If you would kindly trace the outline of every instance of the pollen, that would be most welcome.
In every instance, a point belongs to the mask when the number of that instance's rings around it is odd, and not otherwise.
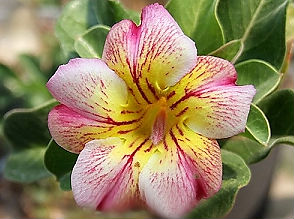
[[[138,162],[139,161],[135,162],[134,166],[138,168],[140,167],[140,163]]]

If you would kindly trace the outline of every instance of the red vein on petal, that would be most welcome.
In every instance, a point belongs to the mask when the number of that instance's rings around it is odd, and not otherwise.
[[[201,176],[197,178],[196,177],[196,182],[197,188],[196,186],[197,192],[197,200],[199,200],[203,198],[208,196],[208,193],[204,187],[203,183],[202,181],[203,177],[200,172],[201,171],[197,171],[197,175]],[[172,139],[175,143],[177,147],[178,151],[180,151],[183,158],[185,160],[187,164],[191,163],[195,163],[195,161],[188,156],[183,150],[180,146],[177,140],[177,139],[172,131],[171,129],[169,133]],[[197,168],[199,168],[198,165],[197,166],[196,164]],[[180,156],[179,153],[178,152],[178,157],[179,155]],[[185,170],[185,165],[184,168]],[[179,158],[180,161],[180,157]],[[188,159],[190,160],[187,160]]]
[[[149,104],[151,104],[151,100],[150,102],[149,100],[144,92],[141,87],[139,83],[138,84],[138,80],[134,81],[141,95],[145,101]]]
[[[151,85],[147,78],[146,77],[146,81],[148,88],[157,100],[159,99],[159,98],[156,93],[155,89],[152,85],[152,83]]]
[[[111,191],[119,184],[121,184],[122,179],[126,172],[127,170],[132,171],[132,167],[131,166],[133,162],[133,159],[135,155],[144,145],[148,140],[148,138],[146,138],[131,154],[127,155],[126,155],[121,159],[123,160],[127,157],[128,157],[126,162],[119,173],[117,175],[113,180],[114,180],[108,193],[105,194],[105,195],[97,206],[96,209],[97,210],[102,210],[104,207],[107,200],[112,193]],[[130,173],[130,177],[128,181],[128,183],[132,175],[132,173]]]

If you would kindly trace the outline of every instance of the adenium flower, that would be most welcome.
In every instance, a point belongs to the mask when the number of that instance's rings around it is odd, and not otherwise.
[[[215,139],[226,138],[244,131],[250,105],[256,89],[251,85],[235,86],[237,75],[232,64],[226,60],[209,56],[198,56],[194,42],[186,36],[168,12],[158,3],[143,8],[140,27],[129,20],[123,20],[112,27],[106,39],[102,59],[92,59],[78,58],[70,60],[68,64],[61,65],[46,85],[52,94],[61,104],[50,111],[48,122],[52,137],[63,149],[80,154],[71,174],[72,191],[78,205],[104,211],[119,211],[138,206],[145,206],[155,213],[164,217],[180,217],[196,206],[200,199],[212,197],[220,188],[222,179],[222,165],[219,145]]]

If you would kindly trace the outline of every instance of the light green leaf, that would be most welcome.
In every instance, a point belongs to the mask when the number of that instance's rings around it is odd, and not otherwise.
[[[34,82],[38,82],[41,84],[45,84],[46,82],[46,78],[44,74],[41,70],[40,64],[40,60],[36,57],[28,54],[21,54],[19,57],[19,61],[24,72],[25,70],[26,74],[26,78],[23,79],[27,82],[25,83]]]
[[[0,63],[0,79],[2,83],[4,79],[5,80],[9,78],[16,79],[17,79],[17,76],[14,71],[13,71],[7,66]]]
[[[247,121],[246,128],[246,133],[244,134],[249,134],[250,136],[261,144],[263,145],[267,145],[270,139],[271,135],[270,130],[270,126],[268,121],[264,114],[256,105],[252,104],[250,110]]]
[[[285,144],[294,146],[294,136],[287,136],[277,137],[271,138],[267,146],[262,145],[255,141],[251,139],[244,136],[239,135],[237,136],[231,137],[231,138],[221,143],[223,149],[234,152],[243,158],[247,164],[252,164],[258,162],[266,157],[275,146],[283,145]]]
[[[292,53],[294,44],[294,3],[293,1],[289,1],[289,4],[287,9],[286,22],[286,53],[284,59],[283,64],[280,70],[282,73],[286,73],[288,71],[289,65],[291,62]]]
[[[222,149],[223,174],[222,186],[220,190],[217,194],[206,200],[203,200],[188,216],[188,218],[218,218],[222,217],[228,213],[232,208],[237,194],[240,189],[248,184],[250,180],[251,175],[250,170],[246,164],[241,157],[231,152]]]
[[[19,61],[23,70],[22,85],[22,90],[28,98],[27,99],[27,103],[28,101],[30,107],[37,106],[52,98],[48,90],[45,85],[46,85],[47,79],[47,75],[41,70],[40,61],[38,58],[31,55],[25,54],[23,54],[19,56]]]
[[[236,65],[236,69],[238,73],[238,77],[237,84],[240,85],[245,85],[250,84],[254,85],[255,89],[257,90],[257,92],[253,100],[254,103],[258,103],[260,101],[266,96],[273,92],[278,86],[280,82],[281,78],[282,75],[277,72],[272,66],[265,62],[260,60],[247,60],[249,61],[242,62]]]
[[[56,35],[60,42],[62,47],[66,54],[74,52],[74,42],[78,36],[85,32],[90,27],[97,24],[97,20],[95,14],[93,10],[93,5],[92,0],[75,0],[68,3],[63,10],[61,15],[57,21],[55,29]]]
[[[280,137],[272,138],[269,144],[271,148],[276,145],[278,145],[285,144],[294,146],[294,136],[282,136],[284,137]]]
[[[292,1],[290,1],[287,10],[286,27],[286,40],[287,42],[293,40],[294,40],[294,2]]]
[[[220,47],[223,43],[223,37],[221,29],[218,20],[216,16],[216,8],[217,0],[197,0],[199,1],[191,0],[184,1],[180,0],[171,0],[167,3],[166,8],[171,14],[177,22],[182,29],[184,33],[196,42],[196,46],[198,50],[198,54],[203,55],[215,50]]]
[[[227,0],[220,0],[216,11],[224,33],[225,42],[229,42],[232,40],[240,39],[242,44],[238,53],[232,61],[235,62],[239,62],[250,59],[260,59],[272,64],[277,70],[281,67],[285,53],[285,27],[286,11],[288,0],[233,0],[235,1]]]
[[[116,1],[104,0],[73,0],[67,4],[57,22],[56,27],[56,33],[57,37],[61,43],[62,47],[66,54],[72,55],[76,55],[75,50],[74,44],[76,40],[90,28],[95,25],[99,24],[109,26],[111,26],[119,21],[123,19],[134,19],[137,23],[139,19],[138,13],[130,10],[125,9],[120,2]]]
[[[7,113],[4,118],[3,130],[6,137],[12,145],[14,150],[20,150],[35,147],[46,147],[46,146],[51,138],[47,126],[47,119],[49,111],[58,103],[54,100],[52,100],[39,107],[30,109],[15,109]]]
[[[48,145],[45,155],[44,162],[46,167],[51,173],[55,175],[60,184],[61,189],[70,190],[70,174],[72,170],[78,156],[78,155],[67,151],[58,145],[57,144],[54,140],[51,140]]]
[[[208,54],[209,55],[219,57],[230,61],[235,57],[239,50],[241,46],[241,41],[239,40],[233,40],[223,45],[217,49]]]
[[[252,139],[245,136],[239,135],[232,137],[222,142],[221,143],[222,148],[235,153],[242,157],[247,164],[250,164],[255,163],[266,157],[270,149],[268,146],[265,146]]]
[[[74,46],[76,50],[80,57],[87,58],[101,58],[103,50],[106,37],[110,29],[109,27],[102,25],[96,25],[91,28],[79,37],[77,39]]]
[[[44,166],[43,161],[44,154],[45,152],[45,148],[37,147],[38,148],[33,148],[27,149],[14,153],[13,153],[9,156],[4,169],[4,177],[8,179],[9,180],[22,183],[30,183],[46,177],[50,176],[50,174],[46,169]]]

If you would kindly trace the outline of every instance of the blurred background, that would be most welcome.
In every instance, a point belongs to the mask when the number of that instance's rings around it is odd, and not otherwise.
[[[2,172],[5,158],[10,150],[3,136],[1,125],[5,112],[17,107],[34,107],[52,98],[45,87],[45,83],[55,71],[57,66],[67,61],[63,56],[54,34],[54,24],[67,0],[0,0],[0,129],[0,218],[116,218],[120,217],[137,218],[148,218],[152,217],[144,211],[129,212],[124,215],[104,214],[78,208],[73,200],[72,193],[61,191],[54,177],[29,184],[20,184],[8,181],[3,178]],[[294,169],[293,148],[287,147],[276,147],[267,159],[258,164],[251,166],[253,173],[253,182],[239,193],[236,205],[231,214],[226,217],[231,218],[248,218],[253,215],[268,218],[294,218]],[[159,1],[143,0],[123,0],[125,6],[135,10],[139,10],[148,4],[155,2],[164,4],[164,0]],[[292,62],[282,85],[283,88],[294,88],[294,63]],[[264,182],[262,176],[256,169],[270,171],[272,175],[272,183]],[[261,205],[254,202],[252,190],[261,197],[260,201]],[[2,76],[8,71],[16,78],[8,80]],[[269,191],[269,196],[260,195],[259,191]]]

